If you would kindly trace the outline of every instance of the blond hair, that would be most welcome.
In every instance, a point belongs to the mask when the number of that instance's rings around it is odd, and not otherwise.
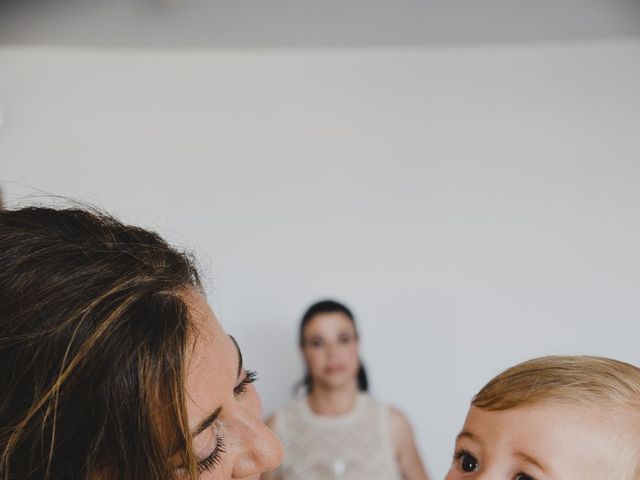
[[[485,410],[496,411],[541,403],[550,400],[556,400],[573,403],[602,406],[634,407],[640,411],[640,368],[624,362],[602,357],[582,356],[548,356],[530,360],[511,367],[494,378],[481,389],[472,401],[472,405]]]
[[[499,411],[551,402],[558,402],[621,411],[629,415],[633,424],[640,435],[640,368],[624,362],[602,357],[586,356],[549,356],[533,359],[516,365],[506,370],[487,383],[473,398],[472,405],[483,410]],[[636,472],[632,478],[640,478],[640,459],[635,464]],[[640,449],[636,458],[640,458]]]

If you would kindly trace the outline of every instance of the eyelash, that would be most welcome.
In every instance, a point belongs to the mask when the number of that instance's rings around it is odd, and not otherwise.
[[[220,462],[222,453],[225,453],[224,442],[224,438],[220,435],[216,435],[216,446],[214,450],[210,455],[203,459],[197,462],[197,469],[199,474],[200,474],[206,471],[212,471]]]
[[[216,437],[216,446],[213,452],[208,456],[197,463],[198,474],[207,471],[212,471],[220,462],[222,453],[225,453],[224,440],[222,436],[219,433]],[[246,392],[247,386],[257,380],[257,372],[247,370],[245,373],[245,377],[234,389],[234,395],[239,396]]]
[[[247,385],[254,383],[258,379],[257,375],[258,374],[254,371],[245,370],[245,377],[234,389],[234,395],[239,396],[246,392]]]

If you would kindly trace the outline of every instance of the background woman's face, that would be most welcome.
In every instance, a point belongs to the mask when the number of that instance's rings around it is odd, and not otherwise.
[[[310,374],[315,385],[323,385],[329,387],[338,387],[355,380],[359,366],[359,344],[354,324],[345,314],[338,312],[316,314],[306,325],[303,332],[303,345],[302,350]]]
[[[252,383],[253,377],[242,364],[242,357],[235,341],[225,333],[204,298],[194,291],[186,296],[190,312],[200,332],[188,362],[187,387],[187,407],[190,430],[194,436],[193,444],[202,480],[258,479],[260,473],[276,468],[282,459],[282,447],[276,436],[261,420],[262,410],[260,399]]]

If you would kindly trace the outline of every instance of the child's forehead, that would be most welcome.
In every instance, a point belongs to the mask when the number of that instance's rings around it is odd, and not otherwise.
[[[499,460],[526,456],[534,459],[550,472],[563,472],[571,478],[594,478],[593,469],[608,466],[607,476],[602,478],[609,478],[614,464],[619,466],[626,456],[633,458],[634,453],[630,452],[629,443],[633,436],[629,434],[624,415],[616,415],[604,408],[548,402],[540,404],[499,411],[487,411],[475,407],[471,407],[459,439],[460,443],[467,443],[481,449],[486,455]],[[557,478],[566,478],[563,474]]]
[[[479,428],[489,434],[516,432],[521,436],[528,432],[549,436],[557,430],[565,430],[569,428],[580,430],[592,429],[596,424],[605,423],[612,417],[612,413],[606,409],[582,406],[558,402],[546,402],[504,410],[492,411],[482,409],[472,406],[469,411],[465,425]]]

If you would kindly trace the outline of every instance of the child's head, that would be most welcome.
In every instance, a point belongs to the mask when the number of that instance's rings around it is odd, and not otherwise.
[[[640,369],[629,364],[607,358],[556,356],[531,360],[512,367],[490,381],[474,398],[462,431],[457,437],[454,460],[445,480],[481,478],[489,480],[640,480]]]

